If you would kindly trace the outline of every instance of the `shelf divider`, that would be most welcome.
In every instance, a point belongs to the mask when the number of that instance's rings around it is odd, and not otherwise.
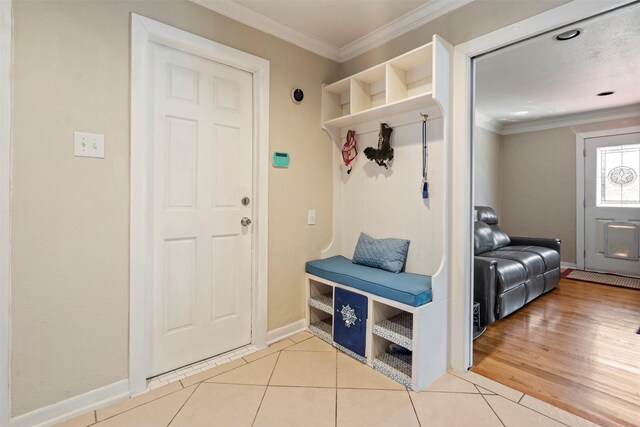
[[[308,301],[308,305],[331,315],[333,314],[333,304],[332,293],[327,293],[325,294],[320,294],[310,297]]]
[[[413,324],[413,317],[411,313],[405,312],[403,311],[387,319],[381,321],[374,325],[372,331],[374,334],[410,350],[412,350]]]

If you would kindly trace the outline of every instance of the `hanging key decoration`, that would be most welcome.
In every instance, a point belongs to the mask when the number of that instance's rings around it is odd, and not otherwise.
[[[357,147],[357,143],[354,130],[349,130],[347,133],[346,141],[341,150],[342,155],[344,164],[347,168],[347,174],[350,174],[358,154]]]
[[[427,141],[427,123],[428,115],[422,114],[421,112],[422,120],[422,179],[421,188],[422,196],[425,200],[429,198],[428,183],[427,164],[428,160]]]

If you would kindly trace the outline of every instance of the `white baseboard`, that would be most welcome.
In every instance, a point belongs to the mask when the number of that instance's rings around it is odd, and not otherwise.
[[[43,427],[72,418],[81,414],[116,401],[129,397],[129,381],[125,379],[117,382],[85,393],[71,398],[36,410],[11,419],[10,427]]]
[[[269,345],[275,342],[279,341],[302,331],[306,328],[306,322],[304,318],[279,328],[267,332],[267,341]]]
[[[577,269],[577,264],[573,263],[561,262],[561,268],[566,268]]]

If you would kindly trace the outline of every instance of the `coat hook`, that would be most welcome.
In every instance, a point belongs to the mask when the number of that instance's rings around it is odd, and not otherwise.
[[[428,118],[428,114],[425,114],[421,113],[419,114],[423,117],[421,118],[426,121]]]

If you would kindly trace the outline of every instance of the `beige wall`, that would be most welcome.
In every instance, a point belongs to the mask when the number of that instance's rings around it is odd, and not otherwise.
[[[502,207],[501,224],[510,235],[541,237],[558,237],[562,239],[562,262],[576,263],[576,140],[575,133],[588,132],[634,126],[640,126],[640,117],[594,123],[572,127],[567,127],[503,136],[502,167]]]
[[[562,261],[575,263],[575,205],[576,201],[575,134],[568,127],[533,132],[503,136],[502,175],[502,209],[500,223],[508,234],[516,236],[539,237],[555,237],[562,239]]]
[[[438,34],[454,46],[480,36],[538,14],[568,2],[568,0],[474,0],[474,1],[450,13],[438,18],[387,43],[341,64],[340,73],[342,77],[347,77],[355,73],[385,61],[410,50],[430,42],[434,34]]]
[[[477,206],[489,206],[495,209],[501,219],[501,214],[502,198],[501,194],[502,190],[501,186],[502,176],[501,172],[502,166],[502,137],[501,135],[477,126],[474,129],[474,139],[473,143],[474,151],[474,182],[475,186],[474,203]]]
[[[319,127],[321,83],[335,81],[339,65],[186,1],[41,1],[16,1],[14,7],[13,191],[12,304],[12,413],[16,416],[128,377],[129,113],[130,12],[134,12],[271,60],[270,137],[271,150],[290,151],[293,165],[287,170],[270,170],[269,315],[269,330],[303,318],[303,262],[316,256],[331,241],[331,141]],[[75,158],[72,154],[73,130],[106,134],[106,156],[105,160]],[[289,92],[297,86],[305,90],[305,101],[299,106],[290,102]],[[317,209],[317,226],[306,226],[306,209]]]

